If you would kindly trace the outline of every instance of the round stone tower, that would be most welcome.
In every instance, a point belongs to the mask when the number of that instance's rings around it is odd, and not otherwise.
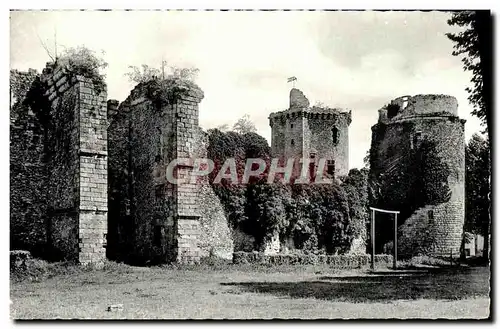
[[[404,96],[394,99],[386,106],[379,110],[379,119],[377,124],[372,127],[371,161],[370,176],[371,183],[379,186],[384,183],[380,178],[385,175],[385,179],[394,173],[396,169],[407,165],[404,161],[404,155],[416,149],[424,140],[429,141],[435,146],[435,154],[439,162],[446,164],[448,169],[447,183],[449,188],[449,197],[446,202],[424,205],[415,210],[409,217],[401,219],[402,224],[398,228],[398,253],[403,256],[411,256],[419,254],[424,254],[434,256],[458,256],[460,252],[465,212],[465,155],[464,128],[465,120],[459,118],[457,114],[458,103],[455,97],[444,95],[418,95],[414,96]],[[406,195],[411,198],[412,191],[407,191],[403,181],[401,185],[390,187],[397,190],[398,195]]]

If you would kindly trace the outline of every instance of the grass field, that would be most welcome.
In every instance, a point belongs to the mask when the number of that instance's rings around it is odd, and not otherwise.
[[[425,271],[382,271],[371,273],[367,270],[335,271],[325,266],[290,266],[270,267],[243,265],[227,265],[223,267],[196,266],[140,268],[117,264],[103,270],[69,270],[38,282],[11,280],[11,318],[16,319],[249,319],[283,319],[382,318],[487,318],[489,314],[489,268],[483,267],[457,269],[437,269]],[[123,310],[107,311],[108,305],[123,304]]]

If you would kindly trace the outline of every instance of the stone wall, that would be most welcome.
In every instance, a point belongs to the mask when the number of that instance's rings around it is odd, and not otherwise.
[[[29,214],[30,218],[24,215],[25,220],[31,220],[38,224],[24,226],[23,231],[27,234],[35,230],[45,244],[45,257],[57,260],[63,259],[83,263],[100,263],[105,257],[106,218],[107,212],[107,140],[106,131],[107,119],[105,103],[106,92],[96,93],[91,80],[74,74],[53,64],[49,63],[38,80],[33,84],[23,104],[27,105],[28,119],[23,122],[33,125],[30,130],[37,132],[37,139],[25,134],[22,140],[16,140],[15,133],[11,137],[11,142],[23,144],[33,153],[29,157],[38,157],[34,170],[17,172],[18,166],[26,166],[25,160],[15,151],[12,168],[16,171],[13,177],[14,195],[22,190],[21,184],[33,188],[38,187],[38,192],[27,193],[25,202],[39,210]],[[11,219],[14,227],[23,216],[15,206]],[[18,130],[14,123],[13,130]]]
[[[48,172],[44,156],[44,145],[45,131],[42,119],[38,114],[37,107],[39,107],[40,92],[31,91],[30,98],[26,97],[35,80],[39,78],[39,74],[35,70],[27,72],[11,71],[11,89],[10,126],[10,248],[29,250],[34,256],[45,256],[47,251],[46,216],[47,211],[46,202],[46,181]]]
[[[465,192],[464,188],[465,176],[465,163],[464,120],[459,119],[456,115],[457,111],[457,103],[454,97],[443,95],[420,95],[413,97],[403,96],[390,103],[398,106],[391,109],[387,107],[380,110],[379,122],[372,127],[371,166],[371,175],[372,183],[376,183],[378,175],[382,173],[390,174],[391,170],[406,164],[400,163],[401,155],[415,147],[419,140],[425,138],[435,142],[437,155],[441,161],[448,165],[449,171],[448,183],[451,194],[448,202],[435,205],[427,205],[417,210],[408,218],[401,219],[401,224],[398,228],[398,251],[401,256],[412,256],[418,254],[425,254],[435,256],[447,256],[451,253],[458,257],[461,244],[465,210]]]
[[[198,177],[197,184],[198,188],[196,197],[200,218],[200,232],[198,245],[201,257],[206,257],[213,256],[230,260],[235,249],[234,247],[233,236],[227,219],[225,215],[224,208],[220,200],[215,193],[210,185],[208,176]],[[197,158],[207,158],[208,135],[200,128],[197,128],[195,136],[195,146],[194,153]]]
[[[203,92],[195,85],[169,81],[161,82],[154,81],[146,84],[139,84],[117,110],[112,103],[108,104],[108,111],[113,114],[109,127],[110,155],[110,219],[109,223],[110,237],[109,258],[139,263],[166,263],[170,262],[197,263],[202,256],[215,255],[228,257],[233,252],[229,229],[220,204],[207,182],[199,181],[195,182],[185,181],[179,184],[173,184],[167,180],[167,166],[173,159],[192,159],[203,156],[203,134],[198,126],[198,103],[203,99]],[[190,177],[193,163],[190,161],[178,163],[174,170],[174,177],[181,180]],[[157,99],[154,95],[165,95]]]
[[[351,122],[351,114],[335,110],[318,108],[313,107],[307,122],[310,133],[307,137],[306,147],[310,153],[316,153],[316,163],[321,158],[328,160],[333,160],[335,165],[335,176],[338,177],[347,175],[349,171],[349,126]]]
[[[105,258],[107,207],[107,131],[106,91],[97,93],[91,79],[74,75],[58,67],[53,68],[47,67],[41,80],[47,85],[46,95],[50,103],[50,126],[47,139],[50,172],[48,185],[49,205],[49,238],[55,250],[64,259],[75,260],[81,263],[101,263]]]

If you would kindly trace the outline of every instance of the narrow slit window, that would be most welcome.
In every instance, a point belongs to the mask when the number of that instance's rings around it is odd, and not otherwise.
[[[338,127],[333,127],[331,131],[332,133],[332,141],[334,145],[338,143],[339,132],[337,128]]]
[[[333,160],[327,160],[327,174],[331,176],[334,176],[335,172],[335,161]]]
[[[294,139],[292,139],[291,142],[291,146],[294,146]]]
[[[422,132],[420,131],[416,131],[413,137],[413,146],[414,148],[418,148],[422,139]]]
[[[162,228],[160,225],[156,225],[154,228],[154,242],[155,246],[160,247],[161,247],[162,235]]]

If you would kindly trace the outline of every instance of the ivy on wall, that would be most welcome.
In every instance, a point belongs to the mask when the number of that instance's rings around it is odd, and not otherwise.
[[[418,209],[427,205],[437,205],[449,201],[451,193],[448,183],[448,178],[450,174],[450,170],[448,166],[439,155],[435,141],[425,137],[411,148],[404,148],[397,154],[386,160],[384,164],[380,165],[375,154],[377,148],[372,146],[372,151],[370,158],[369,203],[374,207],[402,211],[398,217],[398,225],[402,224]],[[384,214],[376,214],[381,220],[376,223],[377,244],[382,244],[392,239],[393,229],[387,229],[387,225],[392,225],[392,217]],[[382,125],[379,133],[383,134],[386,126]]]
[[[235,132],[224,132],[214,129],[209,131],[208,157],[214,161],[216,167],[210,175],[211,185],[223,205],[231,227],[239,229],[255,238],[255,249],[257,250],[277,232],[282,239],[292,237],[296,248],[317,253],[345,253],[349,248],[353,238],[362,234],[366,215],[367,185],[367,171],[353,171],[341,185],[337,183],[327,184],[284,184],[277,182],[273,184],[267,184],[267,171],[251,180],[246,185],[234,184],[223,179],[219,184],[212,183],[227,158],[236,158],[237,173],[240,181],[243,175],[246,159],[251,158],[261,158],[268,162],[270,158],[270,149],[265,139],[255,133],[240,134]]]

